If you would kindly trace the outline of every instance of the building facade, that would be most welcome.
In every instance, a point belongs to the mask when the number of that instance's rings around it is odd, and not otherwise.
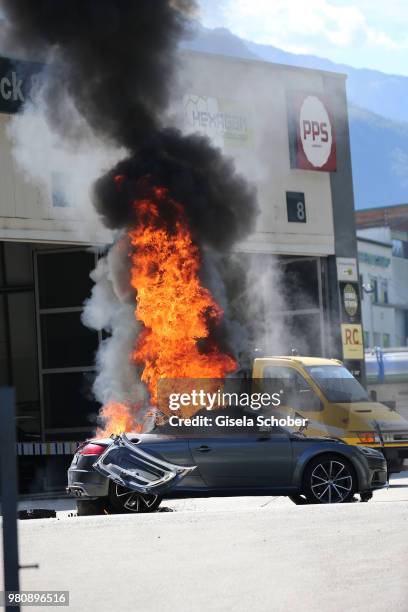
[[[378,346],[384,348],[408,346],[408,204],[356,211],[356,218],[358,238],[358,248],[362,289],[362,303],[363,321],[366,347],[371,348]]]

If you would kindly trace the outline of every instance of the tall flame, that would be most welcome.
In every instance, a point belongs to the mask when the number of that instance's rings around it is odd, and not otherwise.
[[[211,337],[211,330],[221,322],[223,312],[208,290],[202,286],[199,278],[200,262],[199,250],[193,241],[186,216],[181,204],[172,199],[165,188],[154,188],[152,198],[134,201],[137,223],[128,233],[132,248],[131,257],[131,284],[136,291],[135,317],[145,325],[139,337],[131,359],[142,368],[142,381],[146,383],[151,399],[151,405],[157,406],[157,384],[159,379],[200,378],[218,379],[235,370],[237,365],[233,357],[223,352]],[[114,432],[135,425],[128,407],[118,404],[103,408],[103,414],[108,420],[107,427]],[[117,182],[120,186],[121,177],[117,177]],[[167,220],[163,221],[163,209]]]
[[[210,336],[210,328],[220,323],[223,312],[208,290],[202,286],[199,278],[200,258],[198,248],[193,242],[184,211],[181,205],[170,198],[166,189],[155,189],[155,195],[158,200],[166,199],[166,205],[173,210],[174,226],[163,225],[160,219],[158,202],[150,200],[140,200],[135,202],[138,218],[142,221],[128,233],[134,250],[132,255],[131,284],[137,291],[137,304],[135,315],[146,326],[139,337],[133,359],[143,367],[142,380],[147,384],[153,405],[157,404],[157,383],[160,378],[222,378],[238,366],[232,357],[222,352]],[[198,341],[207,342],[205,350],[200,350]]]

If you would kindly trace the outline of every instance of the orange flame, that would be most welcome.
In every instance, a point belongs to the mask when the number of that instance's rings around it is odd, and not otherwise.
[[[197,340],[209,342],[210,325],[217,325],[221,320],[223,312],[208,290],[202,286],[198,275],[200,267],[200,255],[197,247],[193,242],[185,213],[181,205],[168,197],[167,189],[155,189],[155,198],[159,201],[164,199],[175,219],[174,228],[160,224],[159,208],[157,202],[150,200],[135,201],[138,217],[142,221],[128,233],[134,250],[131,259],[131,284],[137,291],[137,304],[135,315],[146,326],[139,337],[133,357],[135,362],[143,366],[142,380],[147,384],[153,405],[157,405],[157,383],[160,378],[222,378],[237,368],[236,362],[230,355],[224,354],[214,342],[208,345],[205,351],[200,352]]]
[[[132,359],[143,368],[141,379],[147,385],[153,406],[157,406],[157,384],[159,379],[202,378],[220,379],[237,369],[236,361],[230,355],[223,353],[210,336],[210,327],[217,326],[222,318],[223,312],[208,290],[202,286],[199,278],[200,260],[199,250],[193,241],[183,207],[170,198],[165,188],[155,188],[153,198],[134,201],[138,224],[128,232],[133,251],[131,255],[131,285],[137,291],[135,317],[144,324],[144,329],[139,336]],[[102,433],[120,433],[124,431],[135,431],[136,423],[128,406],[118,403],[110,403],[103,408],[101,415],[108,420]],[[174,219],[173,223],[164,224],[160,214],[164,204],[170,218]],[[199,350],[198,341],[205,344],[205,349]],[[120,185],[123,179],[120,175],[115,181]],[[162,412],[167,410],[160,405]],[[191,415],[191,408],[187,412]]]
[[[127,406],[118,402],[110,402],[103,407],[99,415],[105,420],[105,428],[98,428],[96,434],[99,437],[107,437],[113,434],[120,434],[124,432],[141,432],[143,427],[143,426],[135,421],[135,417],[130,414]]]

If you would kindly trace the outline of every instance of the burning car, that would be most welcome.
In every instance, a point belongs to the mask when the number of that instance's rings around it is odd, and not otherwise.
[[[340,441],[320,438],[311,438],[277,428],[270,432],[260,432],[256,435],[213,437],[182,437],[164,434],[122,434],[114,437],[88,440],[79,447],[68,471],[67,493],[77,497],[78,514],[150,512],[157,509],[162,499],[171,498],[252,495],[287,495],[297,504],[314,503],[318,504],[351,502],[357,492],[363,501],[369,501],[373,491],[387,486],[387,467],[383,454],[372,448],[350,446]]]

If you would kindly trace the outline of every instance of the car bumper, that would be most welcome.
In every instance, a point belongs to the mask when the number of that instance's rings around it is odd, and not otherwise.
[[[367,490],[375,490],[383,488],[388,486],[387,463],[385,459],[374,457],[366,456],[367,464],[368,468],[367,475]]]
[[[96,458],[95,456],[80,456],[77,463],[73,462],[68,470],[68,483],[66,489],[67,494],[80,498],[96,498],[108,496],[109,486],[109,480],[100,474],[93,468]]]

